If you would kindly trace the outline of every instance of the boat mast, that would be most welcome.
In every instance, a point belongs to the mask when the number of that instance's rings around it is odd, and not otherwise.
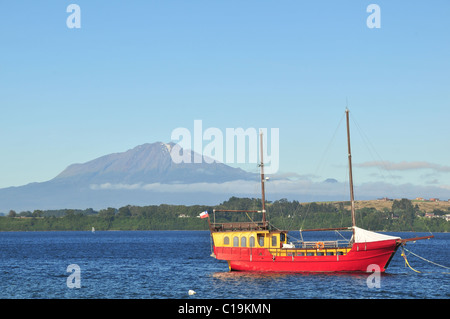
[[[353,185],[352,168],[351,149],[350,142],[350,138],[349,117],[349,111],[347,107],[346,112],[347,130],[348,150],[349,171],[349,179],[350,189],[351,205],[352,225],[353,227],[356,226],[355,217],[355,207],[354,196]]]
[[[263,133],[261,129],[260,134],[260,157],[261,161],[259,165],[260,167],[261,180],[262,200],[262,220],[265,225],[266,220],[266,216],[265,199],[265,182],[264,171],[263,152]]]

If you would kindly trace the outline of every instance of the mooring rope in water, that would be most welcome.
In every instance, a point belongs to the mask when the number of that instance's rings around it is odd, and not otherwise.
[[[401,255],[404,259],[405,261],[405,266],[407,266],[414,271],[418,273],[422,273],[419,271],[414,269],[409,263],[406,257],[406,255],[402,246],[402,251]]]
[[[409,263],[406,257],[405,250],[411,254],[425,261],[435,265],[443,268],[450,269],[450,267],[444,266],[427,259],[424,258],[410,251],[404,247],[402,245],[402,252],[401,257],[402,255],[405,260],[405,264],[414,271],[418,273],[422,273],[419,271],[414,269]]]

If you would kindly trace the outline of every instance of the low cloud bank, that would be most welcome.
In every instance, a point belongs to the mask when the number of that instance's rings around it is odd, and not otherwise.
[[[90,189],[99,191],[106,190],[149,191],[153,192],[176,193],[197,193],[230,194],[230,196],[252,196],[259,197],[261,191],[260,186],[257,182],[240,180],[221,183],[196,183],[190,184],[174,183],[170,184],[154,183],[146,184],[142,183],[128,184],[119,183],[119,184],[110,183],[96,184],[91,184]],[[313,200],[336,200],[336,198],[349,199],[349,189],[347,183],[336,182],[332,183],[322,182],[316,182],[306,179],[291,180],[285,179],[280,180],[270,180],[266,182],[266,192],[270,198],[289,198],[294,199],[297,197],[305,198],[309,197]],[[422,186],[410,184],[406,184],[396,185],[383,182],[375,182],[355,185],[355,199],[374,199],[382,197],[395,198],[408,198],[412,199],[418,197],[430,198],[435,197],[444,200],[450,199],[450,185],[438,186]]]

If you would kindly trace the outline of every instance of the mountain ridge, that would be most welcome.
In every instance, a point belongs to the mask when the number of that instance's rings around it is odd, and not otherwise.
[[[100,187],[104,185],[161,185],[193,184],[198,183],[222,183],[239,180],[250,181],[257,183],[257,174],[248,172],[238,168],[234,168],[219,162],[207,163],[204,156],[201,163],[173,163],[170,152],[175,143],[168,143],[157,142],[142,144],[126,151],[108,154],[83,163],[76,163],[70,165],[60,173],[49,181],[30,183],[26,185],[0,189],[0,211],[46,209],[75,208],[96,208],[132,204],[191,203],[211,203],[227,199],[231,194],[211,194],[209,191],[185,194],[179,191],[172,192],[166,188],[161,191],[155,188],[123,187]],[[182,150],[189,152],[192,159],[200,155],[190,150]]]
[[[207,163],[203,157],[201,163],[180,163],[174,163],[171,158],[170,151],[175,144],[169,143],[156,142],[139,145],[124,152],[113,153],[105,155],[84,163],[79,163],[70,165],[53,179],[60,180],[67,178],[85,179],[85,182],[97,183],[151,183],[156,182],[165,183],[182,182],[186,183],[205,182],[223,182],[233,180],[254,178],[254,174],[245,171],[239,168],[233,168],[220,162]],[[192,159],[200,155],[190,150],[184,150],[190,153]]]

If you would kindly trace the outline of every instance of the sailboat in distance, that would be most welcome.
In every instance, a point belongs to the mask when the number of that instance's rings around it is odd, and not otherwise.
[[[213,221],[208,217],[209,228],[212,238],[213,251],[212,256],[219,260],[227,261],[230,271],[283,272],[373,272],[373,265],[378,266],[380,272],[385,272],[391,260],[399,247],[410,241],[431,238],[435,236],[419,237],[404,239],[370,231],[357,227],[355,220],[355,207],[353,187],[351,147],[350,142],[349,109],[346,110],[349,174],[352,225],[347,227],[301,230],[304,231],[352,230],[353,234],[350,241],[302,241],[295,245],[288,243],[287,236],[288,231],[273,228],[266,219],[265,190],[262,132],[260,134],[260,168],[262,199],[262,210],[213,210]],[[215,214],[221,212],[244,213],[261,213],[262,221],[215,223]]]

